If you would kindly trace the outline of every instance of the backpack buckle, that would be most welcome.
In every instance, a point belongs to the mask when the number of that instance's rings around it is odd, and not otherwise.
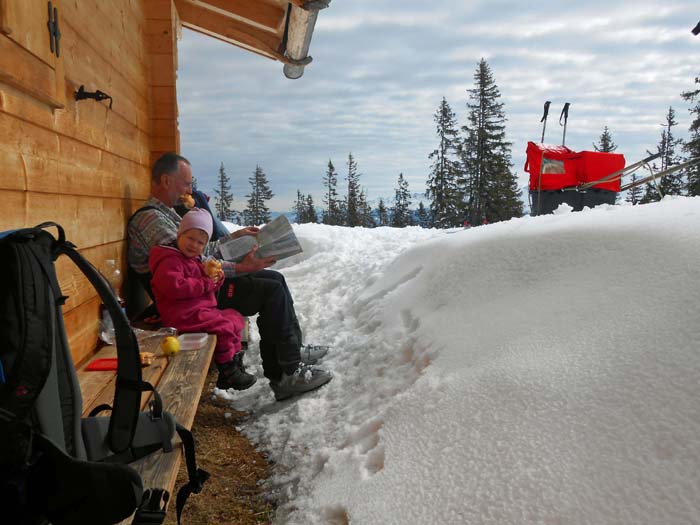
[[[162,409],[158,409],[157,403],[152,399],[149,403],[149,415],[150,419],[154,422],[162,420]]]
[[[151,525],[162,524],[166,515],[166,509],[169,498],[169,493],[166,489],[155,488],[144,491],[141,503],[136,512],[131,525]]]

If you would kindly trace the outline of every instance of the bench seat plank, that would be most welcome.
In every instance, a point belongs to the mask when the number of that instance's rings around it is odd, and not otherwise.
[[[158,386],[158,390],[164,402],[164,408],[175,415],[178,422],[186,428],[191,429],[194,419],[213,353],[215,342],[215,336],[210,335],[207,350],[181,350],[177,356],[170,362]],[[144,482],[144,488],[157,487],[166,488],[172,492],[175,482],[182,454],[179,450],[178,453],[167,453],[157,452],[130,465],[140,473]]]
[[[96,359],[117,357],[117,351],[115,346],[105,346],[77,372],[83,400],[83,416],[87,416],[93,408],[102,404],[112,404],[113,400],[116,377],[115,371],[87,371],[87,366]],[[154,353],[155,357],[152,365],[142,368],[142,379],[149,382],[157,388],[163,374],[168,365],[168,361],[159,348],[161,337],[151,337],[140,343],[141,351]],[[146,407],[151,396],[151,392],[143,392],[141,404],[142,411]],[[205,344],[208,345],[210,341]]]

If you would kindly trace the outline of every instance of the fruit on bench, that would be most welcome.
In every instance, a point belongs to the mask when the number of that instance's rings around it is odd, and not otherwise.
[[[180,199],[186,208],[191,209],[195,206],[195,202],[194,199],[191,194],[181,194]]]
[[[179,340],[173,336],[166,336],[161,342],[160,346],[162,351],[164,355],[169,357],[175,355],[179,352],[180,348]]]
[[[154,354],[150,352],[140,352],[140,357],[141,365],[144,366],[148,366],[152,364],[154,359]]]

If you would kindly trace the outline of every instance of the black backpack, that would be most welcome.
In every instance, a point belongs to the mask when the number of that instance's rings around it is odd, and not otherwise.
[[[189,481],[178,493],[176,505],[178,524],[185,501],[190,493],[199,493],[209,474],[196,467],[193,436],[163,409],[161,398],[150,384],[142,380],[138,342],[108,282],[66,239],[61,226],[48,222],[35,227],[0,233],[0,515],[4,524],[111,524],[124,520],[136,511],[132,525],[162,523],[169,494],[162,489],[154,488],[144,491],[140,475],[126,464],[159,450],[172,451],[171,441],[176,430],[184,445]],[[98,292],[114,323],[118,358],[117,378],[113,405],[97,407],[87,418],[82,418],[82,397],[65,332],[61,307],[66,298],[61,292],[53,264],[62,253],[74,261]],[[153,392],[150,410],[140,411],[141,393],[148,390]],[[46,231],[46,227],[57,227],[58,239]],[[109,416],[97,415],[105,409],[112,410]]]

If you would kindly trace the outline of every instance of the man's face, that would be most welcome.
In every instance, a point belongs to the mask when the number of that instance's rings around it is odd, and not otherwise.
[[[184,162],[180,161],[178,164],[178,170],[175,174],[165,175],[168,179],[168,194],[171,200],[170,205],[174,205],[181,201],[181,196],[192,193],[192,180],[193,182],[191,167]]]

